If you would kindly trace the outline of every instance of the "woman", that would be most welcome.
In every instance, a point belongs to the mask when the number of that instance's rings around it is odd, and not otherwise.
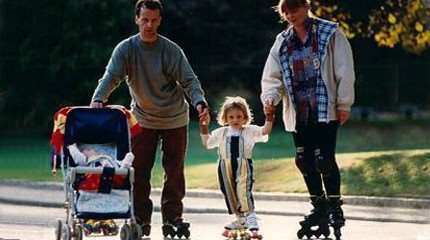
[[[352,50],[346,38],[339,28],[337,23],[332,22],[315,17],[310,11],[310,0],[280,0],[276,8],[282,20],[288,22],[288,27],[278,35],[271,49],[265,65],[261,82],[262,86],[261,98],[265,111],[273,111],[276,105],[282,100],[283,104],[283,119],[286,130],[292,133],[296,149],[296,164],[303,176],[314,208],[300,223],[302,227],[297,234],[300,239],[305,235],[312,236],[329,235],[328,222],[334,229],[336,238],[340,239],[340,229],[344,224],[343,212],[341,208],[342,202],[340,194],[340,174],[335,158],[336,133],[339,125],[343,124],[348,120],[351,106],[354,100],[354,72]],[[319,226],[318,230],[311,230],[312,226]]]

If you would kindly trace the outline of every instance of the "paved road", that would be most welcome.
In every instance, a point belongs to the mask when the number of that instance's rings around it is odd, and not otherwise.
[[[65,217],[64,210],[60,208],[52,208],[29,206],[21,206],[9,204],[0,204],[0,240],[54,240],[54,233],[55,219]],[[344,231],[344,239],[353,240],[363,239],[370,240],[430,240],[430,224],[384,222],[349,220]],[[223,238],[220,235],[224,224],[230,221],[230,217],[225,214],[193,214],[189,213],[184,216],[192,223],[192,240],[219,240]],[[297,229],[297,222],[302,218],[298,216],[286,216],[260,215],[261,228],[264,239],[273,240],[296,240],[295,234]],[[162,240],[160,217],[159,213],[155,213],[153,217],[153,230],[152,237],[146,240]],[[98,240],[119,239],[118,235],[117,237],[100,237],[84,238]]]

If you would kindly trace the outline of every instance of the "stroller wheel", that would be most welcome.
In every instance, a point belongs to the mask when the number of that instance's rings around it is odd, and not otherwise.
[[[138,224],[132,224],[130,225],[131,235],[132,236],[131,239],[134,240],[140,240],[142,238],[142,234],[143,235],[141,226]]]
[[[62,232],[62,221],[59,219],[57,219],[55,233],[55,239],[57,240],[61,240]]]
[[[131,230],[129,225],[128,224],[124,224],[121,228],[120,233],[120,239],[123,240],[131,240]]]
[[[75,225],[74,227],[74,231],[73,235],[74,235],[73,239],[76,240],[82,240],[83,238],[83,230],[81,226],[79,225]]]
[[[66,224],[62,224],[61,239],[64,240],[71,240],[71,231],[70,226],[69,226]]]

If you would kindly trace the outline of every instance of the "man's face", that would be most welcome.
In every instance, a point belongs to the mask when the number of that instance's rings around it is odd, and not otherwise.
[[[287,21],[290,24],[294,27],[302,27],[305,21],[308,16],[309,6],[303,6],[301,7],[300,7],[292,9],[286,8],[283,10]]]
[[[135,21],[138,26],[140,34],[144,42],[152,42],[156,40],[157,40],[158,34],[158,29],[161,23],[161,19],[160,10],[156,9],[141,8],[140,11],[140,15],[135,17]]]

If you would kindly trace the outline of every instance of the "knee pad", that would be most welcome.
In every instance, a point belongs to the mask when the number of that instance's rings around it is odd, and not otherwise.
[[[320,149],[315,149],[314,154],[315,160],[315,164],[318,172],[324,175],[329,175],[332,168],[332,165],[334,161],[334,158],[327,156],[327,154],[323,154]]]
[[[295,162],[297,167],[304,176],[306,174],[305,165],[305,154],[304,147],[297,147],[296,149],[296,153]]]

